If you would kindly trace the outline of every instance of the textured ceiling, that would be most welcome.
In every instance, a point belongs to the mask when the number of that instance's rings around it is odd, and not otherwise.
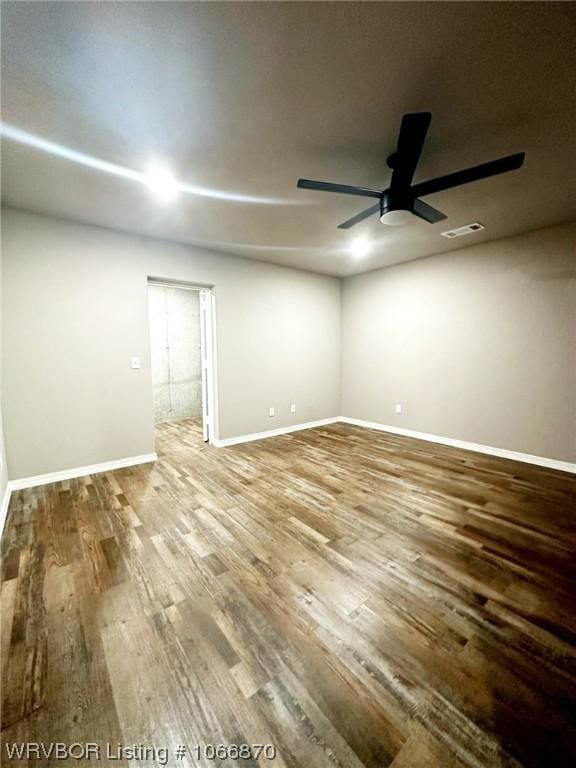
[[[273,198],[274,202],[245,203],[185,193],[173,205],[157,205],[143,186],[4,139],[2,149],[3,199],[6,204],[155,237],[203,245],[226,252],[338,275],[359,272],[576,218],[575,177],[576,72],[575,3],[383,3],[2,2],[2,120],[21,129],[88,155],[140,171],[156,159],[167,163],[182,182],[237,195]],[[385,158],[394,148],[401,117],[407,111],[431,110],[433,118],[415,182],[519,151],[528,153],[522,170],[428,197],[426,201],[448,214],[448,220],[432,226],[419,220],[399,229],[384,227],[375,216],[347,233],[335,227],[372,201],[295,189],[299,176],[383,188],[390,180]],[[483,232],[454,242],[440,236],[441,231],[479,220],[487,226]],[[373,248],[367,257],[355,260],[348,248],[357,234],[370,238]]]

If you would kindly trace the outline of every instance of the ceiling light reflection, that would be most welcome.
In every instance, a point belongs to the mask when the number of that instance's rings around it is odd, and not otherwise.
[[[162,202],[170,202],[174,200],[180,191],[180,186],[174,177],[165,169],[161,167],[152,167],[146,174],[147,185],[153,195]]]
[[[45,152],[52,155],[90,168],[150,186],[149,175],[144,173],[91,156],[27,132],[17,127],[7,123],[0,123],[0,135],[4,138]],[[280,198],[246,195],[177,182],[177,189],[184,193],[196,196],[233,202],[268,205],[302,205],[302,199],[294,200]]]
[[[362,258],[367,255],[370,249],[370,245],[367,239],[363,237],[360,237],[353,241],[351,247],[351,251],[353,255],[357,258]]]

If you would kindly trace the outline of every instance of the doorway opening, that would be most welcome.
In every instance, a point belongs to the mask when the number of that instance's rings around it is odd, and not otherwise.
[[[172,424],[201,432],[202,440],[210,443],[214,442],[216,421],[214,388],[215,384],[214,367],[214,295],[209,287],[148,278],[148,297],[151,355],[151,367],[154,426],[159,429],[161,424],[168,430]]]

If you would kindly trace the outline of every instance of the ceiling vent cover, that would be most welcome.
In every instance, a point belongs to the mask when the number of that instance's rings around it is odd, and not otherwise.
[[[450,238],[454,238],[470,234],[485,229],[484,225],[478,222],[477,222],[464,226],[440,233],[445,237]]]

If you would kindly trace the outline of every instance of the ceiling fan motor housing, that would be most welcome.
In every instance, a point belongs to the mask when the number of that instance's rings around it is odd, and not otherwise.
[[[378,199],[378,202],[339,225],[337,229],[349,229],[378,212],[382,223],[395,226],[409,222],[414,217],[422,219],[432,225],[447,218],[443,213],[421,199],[429,195],[520,168],[524,162],[525,152],[518,153],[416,184],[413,181],[431,119],[431,112],[407,113],[402,119],[396,150],[386,160],[392,172],[389,188],[383,190],[299,178],[297,187],[302,188]]]
[[[397,196],[393,197],[389,194],[383,194],[381,201],[380,219],[381,223],[391,226],[400,226],[409,222],[413,216],[413,200],[410,198],[401,198]]]

